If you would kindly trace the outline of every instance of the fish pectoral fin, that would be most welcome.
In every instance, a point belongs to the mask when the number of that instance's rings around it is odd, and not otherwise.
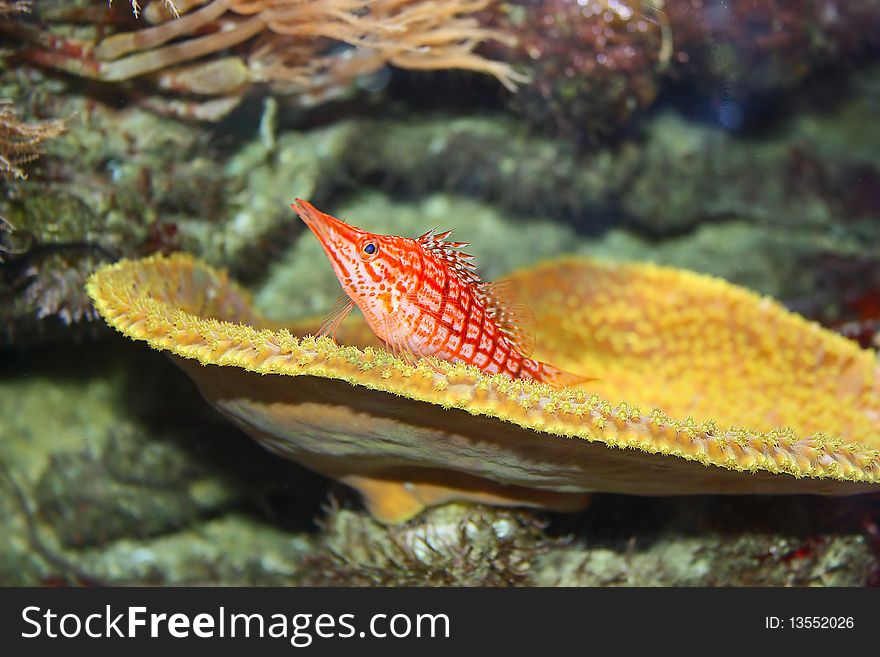
[[[489,314],[495,321],[501,331],[523,356],[529,357],[535,346],[535,330],[536,322],[535,317],[528,305],[521,297],[514,283],[508,280],[481,284],[479,288]]]
[[[335,341],[336,332],[341,324],[355,306],[355,302],[343,293],[336,301],[327,313],[314,337],[321,337],[325,336],[330,337]]]
[[[400,358],[410,366],[416,366],[418,359],[418,355],[412,352],[408,347],[405,338],[404,330],[394,322],[390,315],[384,318],[384,339],[387,351]]]

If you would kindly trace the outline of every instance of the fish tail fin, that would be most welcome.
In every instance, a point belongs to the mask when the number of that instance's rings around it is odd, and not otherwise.
[[[591,377],[577,374],[560,369],[552,365],[545,363],[541,363],[540,381],[548,384],[552,387],[559,389],[567,387],[574,387],[586,383],[599,380],[597,377]]]

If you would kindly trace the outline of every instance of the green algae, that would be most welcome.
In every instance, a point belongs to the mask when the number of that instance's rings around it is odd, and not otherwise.
[[[327,170],[332,169],[353,127],[344,123],[303,133],[286,134],[276,140],[263,138],[250,142],[224,164],[223,176],[231,188],[223,216],[203,216],[180,223],[182,249],[199,255],[209,262],[242,271],[261,270],[263,253],[276,242],[284,242],[300,231],[299,223],[291,213],[290,204],[296,197],[311,198]]]
[[[171,121],[133,106],[120,110],[88,105],[84,97],[66,94],[54,113],[71,116],[67,133],[49,143],[40,165],[53,168],[55,179],[50,185],[36,174],[0,202],[0,213],[14,230],[0,230],[0,249],[7,263],[0,270],[0,295],[8,300],[0,317],[0,334],[6,342],[62,336],[80,321],[92,319],[81,291],[82,280],[97,264],[112,258],[183,249],[259,284],[269,268],[299,257],[301,226],[288,208],[293,197],[334,198],[328,209],[366,227],[414,235],[433,223],[473,232],[463,238],[501,246],[490,253],[478,253],[488,278],[496,278],[515,266],[556,254],[571,243],[576,251],[656,260],[712,273],[780,297],[802,296],[812,283],[795,273],[811,256],[873,257],[880,235],[871,208],[871,185],[877,174],[870,159],[872,100],[871,71],[853,78],[863,92],[822,111],[806,103],[801,113],[782,118],[769,135],[738,135],[687,119],[669,110],[656,112],[616,143],[579,150],[572,144],[534,133],[514,118],[489,114],[458,117],[439,115],[346,119],[318,128],[276,131],[274,111],[265,110],[260,129],[228,137],[208,128]],[[260,304],[276,317],[322,312],[336,292],[321,271],[300,265],[291,272],[309,291],[310,300],[285,302],[285,294]],[[403,198],[415,207],[411,219],[387,217],[368,191],[378,183],[390,197]],[[263,289],[278,289],[275,269]],[[863,126],[859,135],[843,125],[848,123]],[[749,261],[736,267],[733,258]]]
[[[603,501],[579,530],[581,539],[542,555],[534,567],[534,581],[544,586],[862,586],[871,570],[874,558],[870,541],[856,529],[859,515],[867,508],[864,504],[839,505],[808,498],[718,498],[706,498],[645,500],[639,505]],[[615,515],[627,510],[627,523],[635,531],[620,534],[615,527],[623,520]]]
[[[182,566],[199,560],[202,569],[232,569],[255,558],[253,552],[235,553],[236,548],[253,550],[253,544],[242,539],[278,545],[280,530],[242,512],[257,503],[271,508],[270,500],[286,487],[299,496],[304,484],[292,484],[274,468],[283,466],[212,414],[194,391],[173,376],[177,371],[161,357],[150,355],[137,367],[137,351],[118,360],[118,350],[106,345],[55,362],[32,358],[29,377],[21,378],[10,369],[19,359],[6,358],[0,373],[0,507],[4,511],[0,525],[6,539],[0,555],[0,583],[35,584],[56,578],[104,582],[150,581],[154,576],[167,583],[194,581],[199,570]],[[206,550],[211,538],[188,542],[185,536],[233,535],[229,527],[236,523],[265,528],[265,536],[239,527],[239,543]],[[148,566],[142,549],[149,550],[160,566]],[[213,520],[223,518],[219,529],[211,529]],[[263,479],[274,470],[276,478],[268,482]],[[132,373],[139,369],[143,375],[136,381]],[[289,560],[294,563],[297,551],[291,550]],[[208,551],[216,563],[206,563]],[[249,583],[242,570],[240,583]],[[291,566],[283,571],[286,583]]]

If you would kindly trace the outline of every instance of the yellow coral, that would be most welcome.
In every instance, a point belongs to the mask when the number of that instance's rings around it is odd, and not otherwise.
[[[474,368],[441,362],[413,367],[379,349],[365,323],[350,320],[337,335],[342,347],[325,338],[304,337],[317,323],[274,331],[252,310],[246,294],[220,273],[186,255],[123,262],[98,270],[87,286],[102,316],[124,334],[176,355],[210,401],[270,449],[358,488],[375,516],[391,522],[410,517],[426,506],[456,499],[568,509],[583,505],[587,491],[608,491],[639,494],[742,493],[853,493],[880,490],[878,392],[876,355],[785,310],[775,302],[711,277],[644,264],[610,264],[580,259],[565,260],[518,272],[513,277],[535,312],[539,330],[536,357],[600,379],[579,388],[554,391],[545,385],[483,374]]]

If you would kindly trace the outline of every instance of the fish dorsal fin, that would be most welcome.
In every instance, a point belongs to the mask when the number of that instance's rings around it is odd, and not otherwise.
[[[448,230],[438,233],[434,228],[416,238],[418,243],[450,267],[465,284],[480,284],[481,280],[476,270],[476,266],[473,262],[474,256],[459,250],[469,245],[469,242],[455,242],[445,240],[452,234],[453,230]]]
[[[416,238],[419,243],[448,265],[465,284],[469,284],[484,304],[488,314],[495,322],[501,331],[523,356],[530,356],[535,344],[535,318],[528,306],[522,299],[511,281],[483,282],[477,272],[472,255],[460,251],[470,243],[446,241],[453,231],[449,230],[438,233],[434,228]]]
[[[522,355],[527,357],[531,355],[535,345],[535,316],[519,294],[512,281],[500,281],[491,283],[483,283],[478,286],[478,293],[484,302],[487,314],[493,319],[500,330]]]

